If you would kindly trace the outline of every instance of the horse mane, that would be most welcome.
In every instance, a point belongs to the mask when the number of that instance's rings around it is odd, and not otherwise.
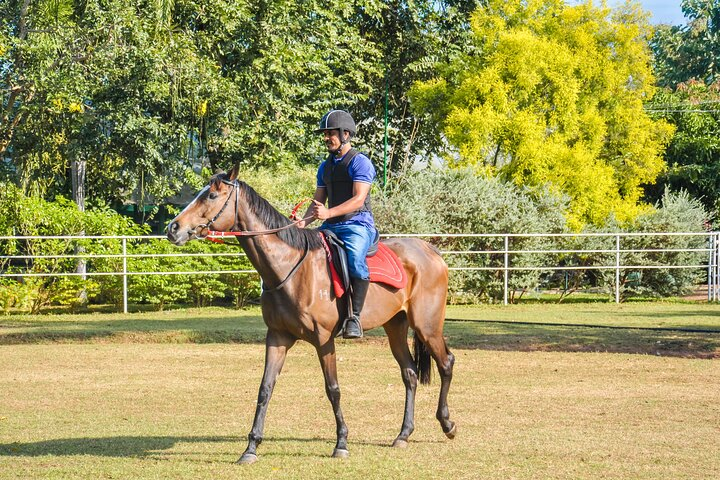
[[[245,198],[247,204],[252,213],[264,224],[267,229],[273,229],[283,227],[288,225],[292,222],[283,215],[249,185],[242,181],[238,181],[238,187]],[[280,231],[276,235],[285,243],[294,248],[302,250],[307,247],[310,250],[316,250],[324,247],[317,229],[308,229],[295,227],[291,227]],[[210,181],[212,184],[216,184],[224,180],[228,182],[229,176],[225,173],[220,173],[213,176]]]

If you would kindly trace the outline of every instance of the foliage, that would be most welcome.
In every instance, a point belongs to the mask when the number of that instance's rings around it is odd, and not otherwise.
[[[220,245],[209,242],[192,242],[179,250],[164,239],[137,242],[133,245],[132,254],[136,256],[129,262],[128,270],[134,273],[130,277],[128,289],[130,302],[152,304],[160,310],[171,304],[192,304],[196,306],[206,306],[217,300],[227,299],[237,306],[243,306],[251,295],[259,291],[258,277],[254,273],[236,274],[162,274],[162,272],[181,272],[235,270],[253,270],[251,265],[245,257],[234,257],[208,256],[200,257],[168,256],[175,255],[204,253],[209,255],[227,253],[229,249],[240,249],[232,245]]]
[[[502,301],[504,286],[504,234],[508,233],[508,251],[534,250],[538,253],[510,253],[508,259],[510,268],[562,267],[554,270],[511,270],[509,276],[509,301],[515,302],[526,293],[536,289],[558,289],[561,293],[561,301],[574,292],[591,288],[614,296],[615,286],[616,235],[596,235],[617,232],[704,232],[708,215],[700,202],[691,198],[687,192],[674,193],[666,191],[661,202],[641,215],[631,224],[623,226],[613,219],[602,228],[588,227],[583,233],[591,235],[533,236],[512,235],[534,233],[569,233],[564,220],[566,200],[547,194],[531,193],[495,178],[475,177],[472,169],[441,170],[429,168],[396,179],[374,205],[377,225],[383,234],[402,233],[422,233],[445,253],[444,257],[450,267],[470,266],[479,270],[451,272],[450,303]],[[702,265],[705,261],[707,236],[626,235],[621,240],[621,265],[666,265],[670,268],[621,269],[621,297],[646,296],[664,297],[683,295],[703,280],[704,270],[672,268],[683,265]],[[444,234],[480,234],[475,237],[449,237]],[[698,250],[693,252],[667,251],[635,251],[640,250]],[[477,252],[459,257],[458,251]]]
[[[652,233],[681,232],[691,232],[704,233],[707,225],[708,214],[700,202],[690,197],[688,193],[683,191],[676,193],[666,190],[660,202],[635,220],[628,230],[632,233],[648,233],[649,235],[620,235],[620,263],[624,266],[667,266],[667,268],[621,268],[619,277],[621,299],[636,297],[665,297],[686,295],[706,278],[706,271],[702,266],[707,260],[707,235],[652,235]],[[563,238],[557,247],[566,251],[583,250],[585,252],[564,254],[559,257],[559,264],[573,268],[547,278],[547,285],[562,289],[566,295],[583,288],[592,287],[613,296],[616,288],[616,270],[612,268],[594,269],[581,267],[613,267],[616,263],[617,240],[615,235]],[[586,233],[627,233],[614,222],[600,230],[593,228],[587,229]],[[676,268],[681,266],[697,266],[701,268]],[[559,278],[566,273],[567,278]]]
[[[659,26],[652,38],[650,44],[654,52],[655,69],[658,79],[658,84],[665,87],[675,88],[677,85],[694,79],[704,83],[711,84],[719,80],[720,66],[720,3],[716,0],[681,0],[682,11],[689,20],[685,26]]]
[[[657,268],[641,270],[638,283],[627,282],[627,271],[625,275],[623,297],[642,296],[662,297],[686,295],[692,291],[693,287],[706,279],[707,273],[703,268],[689,269],[674,269],[673,266],[692,265],[700,266],[707,261],[707,236],[658,236],[629,237],[621,248],[628,250],[638,249],[677,250],[695,249],[695,252],[664,251],[652,252],[629,252],[623,256],[623,263],[627,265],[666,265],[671,268]],[[705,232],[709,216],[702,204],[684,191],[676,193],[666,190],[660,202],[654,210],[640,216],[636,221],[633,230],[639,232]]]
[[[402,169],[405,164],[411,163],[417,155],[428,155],[437,151],[436,137],[433,125],[421,122],[411,111],[407,92],[415,81],[431,79],[434,74],[434,63],[449,61],[468,49],[470,42],[469,14],[483,2],[475,0],[420,0],[411,2],[403,1],[381,2],[382,6],[378,15],[371,16],[361,10],[350,20],[362,29],[365,41],[375,44],[380,52],[378,67],[382,74],[371,80],[372,91],[367,99],[359,102],[353,108],[353,113],[361,122],[357,143],[379,167],[384,154],[385,128],[385,116],[387,107],[387,163],[378,168],[378,178],[384,180],[387,176],[384,172]]]
[[[643,103],[654,94],[647,37],[650,30],[644,15],[632,4],[620,10],[610,19],[610,9],[595,6],[590,2],[571,7],[561,0],[545,0],[536,2],[489,0],[486,7],[476,10],[471,19],[473,43],[467,54],[439,66],[436,78],[415,84],[410,94],[415,110],[433,124],[454,149],[446,151],[445,160],[454,166],[473,165],[481,175],[498,175],[519,185],[548,188],[554,193],[569,196],[568,223],[576,231],[586,224],[601,225],[612,215],[625,223],[643,211],[640,184],[652,182],[663,169],[661,153],[673,130],[665,121],[652,121],[643,110]]]
[[[127,219],[108,209],[100,209],[80,212],[72,202],[60,196],[53,202],[48,202],[36,197],[26,196],[15,186],[0,182],[0,235],[43,237],[0,241],[0,253],[17,257],[11,261],[7,259],[0,261],[0,268],[6,273],[25,274],[20,281],[4,280],[5,286],[12,283],[12,287],[3,288],[2,302],[6,309],[13,305],[36,312],[42,307],[51,304],[80,306],[79,296],[82,291],[91,299],[100,294],[102,281],[95,278],[85,279],[79,276],[32,276],[40,274],[73,274],[78,266],[78,258],[62,258],[68,255],[85,255],[91,264],[98,263],[102,265],[106,260],[91,258],[97,252],[95,247],[103,241],[88,239],[59,239],[52,236],[115,235],[137,235],[145,232],[145,228],[136,225]],[[36,257],[33,261],[23,257]]]
[[[363,39],[359,26],[349,21],[356,9],[375,19],[381,4],[376,0],[357,1],[350,10],[339,0],[235,2],[200,0],[130,3],[118,0],[102,1],[44,0],[39,2],[9,1],[0,5],[0,68],[4,108],[0,152],[14,166],[8,172],[22,189],[51,198],[58,193],[70,193],[69,162],[77,160],[87,161],[88,193],[92,205],[116,203],[132,198],[141,204],[158,202],[172,194],[195,175],[190,167],[217,168],[222,162],[245,162],[252,165],[274,165],[315,155],[322,147],[309,128],[330,107],[350,107],[369,96],[370,80],[378,76],[376,45]]]
[[[529,192],[495,178],[476,177],[472,169],[444,170],[430,168],[407,174],[378,198],[374,211],[378,227],[383,234],[400,233],[454,234],[557,233],[565,230],[564,212],[567,206],[564,200],[549,194],[530,195]],[[451,275],[451,301],[501,300],[503,293],[503,274],[504,254],[475,253],[464,259],[452,253],[445,256],[450,267],[471,264],[487,270],[455,272]],[[495,237],[443,237],[429,238],[443,251],[473,251],[504,250],[503,235]],[[521,292],[537,286],[542,270],[513,272],[510,281],[511,290]],[[545,237],[513,237],[508,246],[510,250],[531,249],[542,250],[547,241]],[[548,259],[542,254],[513,254],[511,267],[532,267],[540,265]]]
[[[682,189],[701,201],[709,211],[717,213],[720,208],[720,166],[717,160],[720,155],[720,110],[716,109],[720,101],[720,81],[709,85],[694,80],[678,85],[675,91],[663,90],[655,97],[650,105],[654,116],[664,119],[675,126],[677,130],[665,154],[668,170],[660,176],[656,185],[646,186],[646,195],[651,199],[659,201],[666,187],[676,191]]]

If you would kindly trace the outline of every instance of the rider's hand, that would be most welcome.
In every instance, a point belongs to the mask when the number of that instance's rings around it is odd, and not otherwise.
[[[325,205],[313,199],[314,204],[312,207],[312,211],[313,217],[317,219],[324,220],[330,218],[329,211],[325,206]]]

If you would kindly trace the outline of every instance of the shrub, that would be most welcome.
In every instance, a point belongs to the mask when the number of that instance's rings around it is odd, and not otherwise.
[[[539,233],[562,232],[565,227],[564,214],[567,203],[562,199],[539,193],[534,195],[496,178],[479,177],[471,170],[445,170],[428,168],[408,174],[378,196],[374,212],[379,229],[384,233],[470,234]],[[476,253],[469,257],[461,257],[455,254],[445,254],[449,266],[464,266],[469,264],[490,270],[452,271],[450,281],[450,299],[456,302],[484,300],[496,301],[502,299],[504,282],[503,273],[504,257],[502,253]],[[429,240],[444,251],[483,251],[504,249],[504,237],[456,237],[429,238]],[[539,270],[511,272],[509,283],[510,292],[520,294],[538,285],[543,272]],[[542,251],[549,241],[543,237],[510,237],[509,250],[533,249]],[[546,264],[547,254],[513,254],[511,267],[530,267]]]
[[[700,201],[692,198],[684,191],[674,193],[666,190],[658,206],[637,218],[632,230],[638,232],[705,232],[705,226],[711,219]],[[707,274],[706,269],[668,268],[643,269],[638,272],[624,271],[621,280],[623,298],[642,296],[660,297],[685,295],[692,292],[694,286],[701,282]],[[665,235],[629,237],[623,240],[622,250],[682,250],[707,248],[707,235],[689,236]],[[669,266],[700,265],[707,260],[707,252],[653,251],[637,252],[631,251],[622,255],[623,265],[664,265]],[[631,274],[638,279],[631,282],[627,279]]]

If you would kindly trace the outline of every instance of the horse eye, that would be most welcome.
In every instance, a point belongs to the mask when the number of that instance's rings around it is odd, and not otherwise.
[[[215,192],[211,192],[210,194],[209,192],[209,199],[213,200],[217,198],[218,196],[219,195]]]

